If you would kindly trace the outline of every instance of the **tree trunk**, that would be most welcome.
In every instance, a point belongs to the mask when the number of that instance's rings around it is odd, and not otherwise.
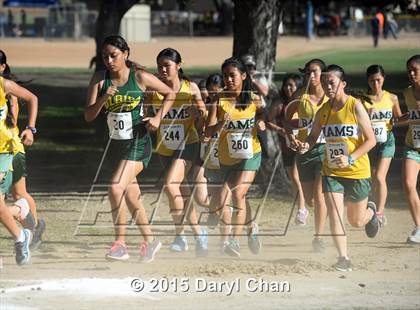
[[[279,24],[280,24],[284,7],[286,1],[274,0],[234,0],[234,20],[233,29],[234,33],[233,56],[239,57],[245,54],[253,54],[256,58],[258,70],[266,73],[270,81],[272,78],[272,73],[275,68],[277,40]]]
[[[100,0],[99,13],[97,20],[96,27],[95,39],[96,45],[96,55],[94,59],[96,66],[96,71],[105,69],[102,59],[102,55],[101,46],[102,42],[107,36],[111,35],[115,35],[119,34],[121,20],[124,15],[132,6],[138,2],[138,0]]]
[[[278,31],[279,25],[282,19],[283,11],[286,1],[276,0],[234,0],[234,18],[233,29],[234,33],[233,56],[240,57],[245,54],[253,54],[257,63],[257,70],[265,73],[267,78],[271,82],[275,68]],[[267,135],[268,151],[267,149],[268,158],[263,158],[257,181],[259,185],[260,192],[263,193],[268,190],[270,194],[285,194],[290,192],[290,185],[284,169],[278,140],[272,132],[268,132]]]

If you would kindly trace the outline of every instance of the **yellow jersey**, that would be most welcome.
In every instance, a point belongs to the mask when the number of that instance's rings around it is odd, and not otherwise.
[[[328,101],[328,97],[324,95],[322,101],[321,105],[313,105],[309,98],[309,94],[305,93],[300,96],[299,100],[299,104],[297,113],[299,121],[299,128],[303,129],[299,129],[297,137],[299,141],[305,141],[309,135],[311,130],[313,121],[318,110]],[[324,137],[321,133],[316,143],[325,143]]]
[[[198,142],[199,138],[195,126],[195,119],[188,109],[193,105],[193,97],[189,81],[183,79],[180,89],[177,94],[174,102],[171,108],[161,121],[159,129],[157,133],[157,146],[156,150],[158,154],[166,156],[172,156],[175,151],[184,149],[186,144],[192,144]],[[156,92],[154,92],[152,96],[152,105],[155,112],[162,107],[163,96]]]
[[[381,99],[377,101],[373,100],[375,96],[369,95],[368,96],[371,100],[373,104],[364,101],[363,103],[366,109],[372,109],[376,110],[369,115],[377,143],[385,143],[388,137],[388,133],[392,130],[393,107],[394,103],[392,100],[392,94],[385,90],[383,90],[383,94]]]
[[[319,115],[322,128],[326,141],[325,154],[322,171],[322,175],[329,176],[340,177],[352,179],[363,179],[370,178],[371,175],[369,159],[367,153],[357,159],[353,165],[345,168],[338,168],[331,160],[338,155],[343,155],[348,156],[364,142],[363,134],[358,124],[355,108],[356,98],[349,96],[344,106],[338,111],[332,110],[330,101],[326,102],[319,111]]]
[[[7,100],[5,91],[4,86],[4,79],[0,76],[0,153],[11,153],[15,154],[19,152],[24,153],[24,147],[19,136],[19,129],[16,127],[12,128],[8,128],[6,124],[6,119],[8,112]]]
[[[257,137],[256,117],[257,106],[255,102],[255,97],[252,98],[250,103],[246,109],[242,110],[235,107],[235,103],[230,98],[224,97],[223,92],[220,96],[217,109],[218,109],[218,122],[223,121],[225,113],[230,114],[230,120],[226,122],[226,123],[220,134],[218,149],[218,155],[220,163],[227,166],[231,166],[239,163],[243,160],[252,158],[256,154],[261,152],[261,146]]]
[[[406,134],[405,143],[408,147],[412,148],[419,152],[420,152],[420,111],[417,107],[416,99],[414,93],[414,87],[409,87],[403,91],[404,96],[406,105],[408,109],[409,119],[413,121],[418,121],[414,124],[409,124],[408,130]]]

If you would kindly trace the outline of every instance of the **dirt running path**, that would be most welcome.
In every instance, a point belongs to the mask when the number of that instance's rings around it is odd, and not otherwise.
[[[131,235],[128,239],[131,258],[126,262],[117,263],[107,262],[103,257],[112,239],[112,229],[92,230],[90,236],[73,236],[84,202],[83,198],[54,199],[39,199],[40,212],[47,219],[48,228],[42,248],[33,254],[31,266],[16,267],[9,239],[0,238],[1,254],[3,258],[3,268],[0,272],[0,309],[216,309],[274,309],[329,308],[346,309],[351,308],[420,309],[420,247],[406,244],[405,240],[413,225],[408,210],[396,204],[387,211],[389,222],[374,240],[367,238],[363,229],[349,229],[349,251],[355,270],[349,273],[336,272],[331,267],[337,255],[330,236],[325,238],[327,248],[325,254],[312,253],[311,245],[313,226],[299,227],[292,223],[285,236],[278,236],[285,228],[292,204],[270,200],[260,222],[263,246],[261,254],[257,256],[251,254],[246,245],[246,236],[241,239],[241,259],[236,259],[219,254],[219,237],[210,235],[210,253],[207,258],[195,259],[193,237],[188,237],[191,249],[185,253],[176,254],[169,251],[168,247],[173,237],[168,235],[173,231],[171,226],[155,226],[155,231],[160,232],[163,245],[154,262],[147,264],[138,263],[137,243],[140,237]],[[153,278],[161,279],[166,276],[172,283],[167,291],[153,292],[152,283],[147,284]],[[132,292],[131,283],[136,278],[141,278],[147,283],[142,293]],[[238,283],[230,296],[226,284],[214,293],[210,285],[214,283]],[[108,211],[109,204],[96,198],[89,207]],[[156,219],[163,221],[170,220],[165,202]],[[260,292],[252,277],[259,281],[274,282],[270,292],[263,285]],[[98,225],[110,224],[110,214],[103,214],[98,220]],[[5,236],[5,229],[0,229],[1,236]],[[146,206],[152,200],[145,197]],[[308,222],[313,222],[312,214]],[[218,231],[210,230],[213,235]],[[204,289],[204,282],[209,286]]]
[[[46,41],[42,39],[1,39],[0,49],[4,49],[8,56],[8,62],[14,67],[53,67],[76,68],[87,68],[90,60],[96,51],[93,39],[81,42],[57,41]],[[155,58],[159,51],[167,47],[172,47],[178,50],[185,60],[185,67],[200,66],[219,66],[232,52],[233,41],[231,37],[222,38],[218,37],[205,37],[183,38],[161,37],[146,43],[130,43],[131,51],[131,58],[148,67],[155,67]],[[332,48],[371,48],[373,52],[371,37],[352,38],[346,37],[324,37],[309,41],[301,37],[280,37],[278,41],[277,54],[278,59],[285,59],[289,57]],[[380,41],[380,47],[396,48],[401,47],[420,48],[420,41],[417,33],[412,34],[402,34],[398,40],[389,39]]]

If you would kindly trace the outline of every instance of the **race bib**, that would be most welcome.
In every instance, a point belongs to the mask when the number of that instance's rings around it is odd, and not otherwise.
[[[330,142],[332,143],[327,143],[326,146],[328,165],[331,168],[339,168],[337,164],[333,161],[334,158],[340,155],[342,155],[349,156],[347,143],[343,142],[336,142],[334,143]]]
[[[252,137],[250,133],[246,132],[239,133],[228,133],[228,140],[229,154],[231,158],[240,159],[249,159],[253,157],[253,150]]]
[[[107,116],[107,122],[109,130],[109,135],[111,139],[118,140],[124,140],[133,139],[133,132],[132,119],[131,112],[119,113],[109,112]]]
[[[6,119],[7,113],[7,105],[4,105],[6,106],[0,108],[0,120],[2,121]]]
[[[160,131],[163,143],[164,143],[165,147],[171,150],[183,150],[185,147],[185,141],[184,126],[181,124],[164,124],[160,125]]]
[[[420,148],[420,125],[412,125],[412,136],[413,144],[414,148]]]
[[[383,143],[387,141],[387,132],[386,123],[384,122],[372,122],[372,126],[375,136],[377,143]]]

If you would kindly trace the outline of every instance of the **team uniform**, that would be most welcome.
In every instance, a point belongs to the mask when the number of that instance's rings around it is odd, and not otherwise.
[[[0,75],[0,173],[4,175],[0,181],[0,193],[5,194],[9,193],[12,183],[12,174],[13,150],[17,148],[16,144],[21,143],[18,134],[15,129],[8,128],[5,121],[8,112],[7,101],[6,95],[4,87],[4,80]]]
[[[115,95],[108,98],[104,106],[104,109],[107,115],[107,121],[109,132],[109,136],[111,140],[108,153],[114,171],[121,160],[126,160],[142,162],[146,168],[152,155],[152,142],[143,121],[144,112],[144,92],[139,88],[137,83],[134,69],[130,69],[130,74],[127,82],[124,86],[117,87],[118,91]],[[103,95],[112,84],[108,71],[99,95]]]
[[[364,104],[367,109],[372,108],[377,110],[369,115],[377,143],[375,147],[369,152],[369,156],[372,163],[377,159],[382,158],[393,158],[395,153],[395,139],[394,135],[392,131],[393,126],[391,121],[393,117],[393,107],[394,103],[392,100],[392,94],[384,90],[382,98],[378,101],[373,101],[374,96],[368,96],[372,99],[373,105],[365,101]]]
[[[348,156],[363,143],[363,136],[358,124],[355,108],[357,99],[351,96],[349,96],[343,108],[338,111],[333,110],[329,100],[319,111],[322,130],[326,140],[325,155],[322,167],[322,177],[323,193],[332,192],[343,193],[346,199],[353,202],[358,202],[367,198],[370,191],[371,185],[370,179],[371,175],[369,157],[365,154],[356,160],[354,164],[345,168],[339,168],[331,161],[335,156],[342,155]]]
[[[420,165],[420,112],[417,107],[416,100],[414,94],[414,87],[409,87],[403,92],[409,115],[409,120],[418,122],[415,124],[410,124],[406,135],[405,141],[404,158],[411,159],[415,161]]]
[[[195,163],[199,153],[199,139],[197,131],[195,127],[195,117],[189,112],[189,108],[193,105],[193,95],[191,89],[191,83],[186,80],[182,80],[180,89],[177,94],[174,102],[171,108],[161,121],[159,129],[157,133],[157,144],[156,151],[160,156],[166,168],[173,159],[182,159]],[[164,97],[155,91],[152,96],[152,105],[155,112],[160,109]]]
[[[324,156],[325,144],[325,140],[322,133],[321,133],[314,147],[304,154],[297,154],[297,165],[299,176],[301,182],[310,182],[315,180],[316,176],[320,173]],[[303,94],[300,99],[300,103],[298,108],[299,128],[303,128],[298,131],[297,139],[304,142],[309,135],[312,127],[312,123],[316,113],[328,101],[328,97],[324,95],[321,105],[314,106],[309,99],[309,94]]]
[[[235,171],[257,171],[261,164],[261,146],[257,136],[256,117],[257,105],[255,102],[255,97],[252,98],[250,103],[247,108],[243,110],[237,109],[230,99],[225,97],[221,94],[218,105],[218,114],[219,121],[223,121],[225,113],[230,114],[230,120],[226,122],[224,127],[220,134],[218,153],[219,157],[221,172],[225,181],[229,174]]]
[[[219,184],[223,182],[220,171],[219,152],[218,143],[219,145],[219,137],[220,139],[218,132],[210,138],[209,142],[201,144],[200,157],[204,164],[205,169],[204,174],[205,178],[211,183]]]

